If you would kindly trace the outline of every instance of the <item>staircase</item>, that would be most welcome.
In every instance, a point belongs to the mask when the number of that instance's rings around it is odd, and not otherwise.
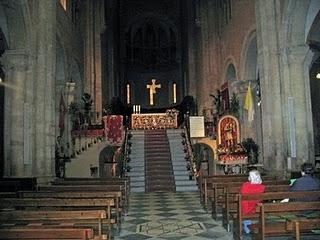
[[[192,179],[190,181],[189,176],[189,172],[187,169],[187,164],[185,159],[186,153],[183,151],[182,138],[181,134],[183,130],[179,129],[167,129],[167,134],[171,151],[171,157],[173,168],[175,182],[176,190],[177,192],[182,191],[198,191],[196,180]]]
[[[132,136],[131,140],[130,140],[132,144],[131,147],[131,152],[130,156],[131,162],[130,160],[129,165],[131,168],[130,172],[128,172],[128,176],[130,177],[130,191],[133,192],[145,192],[145,157],[144,159],[145,151],[144,147],[145,143],[145,134],[143,130],[133,130],[135,131],[131,131]]]
[[[165,130],[147,130],[145,133],[145,161],[146,183],[146,192],[165,191],[174,192],[175,188],[173,172],[172,167],[171,157],[169,144]]]
[[[130,141],[132,143],[129,166],[131,167],[131,171],[127,173],[130,178],[130,186],[131,192],[147,192],[164,191],[169,192],[182,191],[197,191],[198,188],[195,180],[189,180],[189,172],[187,169],[187,163],[185,159],[185,155],[182,144],[181,129],[170,129],[166,130],[131,130],[132,137]]]

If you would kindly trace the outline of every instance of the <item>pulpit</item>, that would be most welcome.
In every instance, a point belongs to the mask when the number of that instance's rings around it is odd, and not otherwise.
[[[217,164],[225,166],[225,172],[230,172],[230,169],[235,166],[238,166],[239,169],[236,171],[243,171],[243,167],[248,164],[248,158],[246,153],[243,147],[240,142],[240,128],[238,119],[231,115],[222,116],[218,122],[217,128],[218,132],[217,134],[218,139],[218,145],[216,154],[217,156]]]

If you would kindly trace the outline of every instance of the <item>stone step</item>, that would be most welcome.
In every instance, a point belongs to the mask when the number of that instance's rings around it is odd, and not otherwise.
[[[145,181],[130,181],[130,185],[131,189],[133,187],[145,187]]]
[[[183,174],[180,175],[176,174],[176,173],[175,171],[174,176],[176,181],[189,181],[189,175]]]
[[[137,181],[143,181],[144,183],[145,179],[145,176],[143,175],[139,175],[137,176],[130,176],[130,182]]]
[[[181,192],[194,191],[198,191],[198,187],[196,186],[191,185],[189,186],[176,186],[176,192]]]
[[[182,180],[176,180],[175,183],[177,186],[182,186],[193,185],[197,186],[196,181],[194,180],[186,180],[188,181]]]
[[[174,171],[186,171],[187,170],[187,166],[174,166],[172,167]]]
[[[145,187],[144,186],[142,187],[130,187],[130,192],[134,192],[138,193],[141,192],[145,192]]]

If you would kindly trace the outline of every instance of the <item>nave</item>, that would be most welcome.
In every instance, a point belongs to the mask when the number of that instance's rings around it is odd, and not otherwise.
[[[116,240],[142,240],[146,239],[159,240],[168,239],[199,240],[216,239],[227,240],[232,239],[232,233],[225,230],[221,225],[221,221],[215,221],[211,216],[211,214],[206,212],[202,207],[200,203],[199,192],[154,192],[152,193],[130,193],[128,211],[121,225],[120,233],[113,233]]]

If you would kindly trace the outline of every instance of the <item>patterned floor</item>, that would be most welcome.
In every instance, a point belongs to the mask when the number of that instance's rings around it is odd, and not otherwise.
[[[145,239],[160,240],[166,239],[171,240],[201,240],[216,239],[227,240],[232,239],[232,234],[225,231],[221,226],[221,222],[214,221],[201,207],[198,192],[180,192],[174,193],[159,192],[155,193],[131,193],[129,200],[129,210],[122,223],[120,232],[114,234],[116,240],[143,240]]]

